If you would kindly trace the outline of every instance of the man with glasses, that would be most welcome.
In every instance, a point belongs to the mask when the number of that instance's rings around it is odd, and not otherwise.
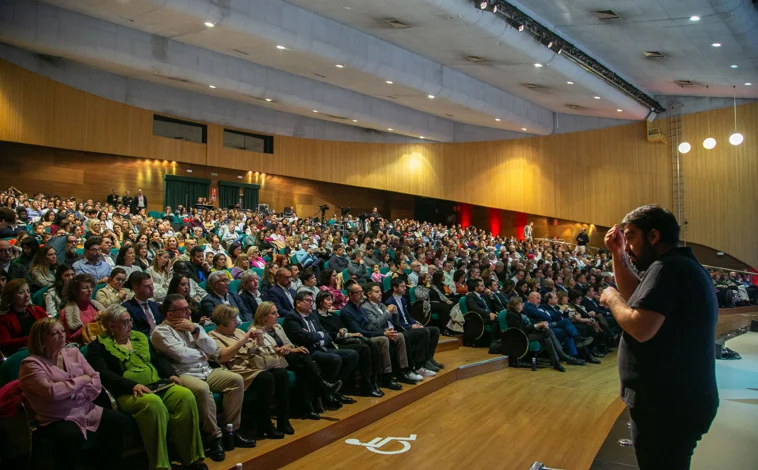
[[[217,462],[226,459],[221,437],[223,428],[230,424],[235,433],[234,440],[235,446],[248,448],[256,446],[256,441],[239,435],[244,388],[244,380],[240,375],[221,368],[210,368],[209,361],[221,363],[227,361],[238,352],[233,348],[219,349],[213,339],[209,337],[203,328],[190,320],[191,312],[185,297],[180,294],[169,294],[161,306],[161,311],[165,316],[165,321],[158,325],[150,336],[151,342],[157,351],[165,355],[171,362],[183,385],[193,391],[196,399],[202,432],[207,449],[206,456]],[[217,411],[212,392],[223,393],[223,421],[220,427],[217,421]],[[251,340],[253,334],[249,331],[246,335],[246,341]]]
[[[420,376],[413,377],[409,367],[405,338],[402,334],[396,331],[389,320],[392,314],[381,302],[382,293],[378,283],[370,283],[366,285],[367,299],[364,303],[364,292],[362,287],[356,282],[349,280],[345,287],[348,292],[349,302],[341,311],[340,316],[342,322],[350,333],[358,333],[374,342],[378,342],[379,350],[382,355],[383,368],[382,382],[381,386],[394,390],[401,390],[402,386],[393,379],[393,369],[390,351],[394,350],[399,369],[396,374],[399,380],[405,383],[414,384],[421,380]],[[377,321],[371,321],[368,310],[377,317]],[[382,346],[381,342],[387,342],[387,346]]]
[[[104,261],[101,255],[101,247],[102,237],[91,237],[84,243],[84,254],[85,258],[73,264],[73,267],[76,274],[89,274],[100,283],[107,283],[112,268],[108,263]]]
[[[152,279],[147,273],[141,272],[134,272],[128,277],[128,282],[134,293],[133,298],[127,301],[122,304],[127,310],[134,321],[133,328],[135,331],[139,331],[149,337],[156,327],[162,322],[164,318],[159,309],[158,304],[150,300],[154,294],[154,287]]]
[[[5,271],[6,275],[9,271],[13,256],[13,247],[8,241],[4,240],[0,240],[0,270]]]
[[[263,301],[270,301],[275,304],[280,315],[282,317],[295,312],[295,307],[294,300],[297,292],[291,288],[291,278],[292,274],[290,270],[286,268],[280,268],[277,272],[275,277],[276,281],[276,285],[264,292],[263,297]]]
[[[238,309],[238,323],[248,322],[253,320],[253,313],[249,311],[246,305],[237,293],[229,291],[229,281],[224,271],[216,271],[211,273],[206,284],[207,294],[201,301],[201,315],[211,318],[215,307],[222,304],[229,305]]]
[[[344,384],[353,384],[352,378],[359,362],[359,353],[352,349],[337,349],[331,336],[321,325],[317,314],[313,314],[313,296],[311,292],[301,291],[294,296],[296,311],[289,313],[284,319],[283,327],[287,336],[295,345],[306,347],[314,360],[322,370],[328,381],[334,383],[339,379]],[[337,393],[333,393],[325,396],[324,406],[338,408],[345,404],[353,404],[355,400]]]

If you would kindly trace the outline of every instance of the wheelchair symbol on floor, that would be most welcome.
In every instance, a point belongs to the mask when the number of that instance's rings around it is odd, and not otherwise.
[[[390,437],[382,438],[378,437],[366,443],[361,442],[357,439],[347,439],[345,442],[346,444],[366,447],[370,451],[378,454],[389,455],[401,454],[407,452],[411,447],[410,441],[415,441],[417,436],[416,434],[412,434],[408,437]],[[400,443],[403,448],[396,450],[380,450],[380,448],[393,441]]]

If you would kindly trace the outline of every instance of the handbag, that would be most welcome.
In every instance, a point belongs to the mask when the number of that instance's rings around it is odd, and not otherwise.
[[[82,327],[82,339],[84,344],[87,344],[93,341],[98,336],[106,331],[100,323],[99,321],[94,321],[89,323],[88,323]]]
[[[277,368],[284,368],[288,365],[285,359],[277,354],[272,346],[266,345],[258,347],[258,353],[251,355],[249,361],[253,367],[253,369],[266,370]]]

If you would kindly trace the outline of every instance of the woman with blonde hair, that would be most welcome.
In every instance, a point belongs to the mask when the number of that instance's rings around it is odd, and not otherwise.
[[[278,322],[279,315],[276,306],[271,302],[265,301],[258,306],[250,330],[262,330],[263,336],[256,336],[259,345],[269,347],[280,357],[286,360],[289,369],[295,373],[298,383],[304,384],[299,389],[303,395],[302,400],[304,407],[304,418],[318,420],[319,416],[314,410],[311,400],[317,395],[327,393],[337,393],[343,384],[339,380],[334,383],[327,382],[324,378],[320,368],[313,360],[307,348],[302,346],[298,347],[291,342]]]
[[[41,288],[48,287],[52,287],[55,282],[55,271],[57,267],[57,257],[55,249],[49,246],[41,246],[36,253],[30,267],[29,274],[34,283],[38,284]]]
[[[258,247],[253,245],[247,251],[247,255],[250,262],[251,268],[265,269],[266,261],[260,256],[260,252]]]
[[[106,468],[118,470],[126,468],[122,457],[124,431],[132,426],[126,415],[112,409],[97,406],[92,402],[102,393],[100,374],[91,367],[78,348],[65,348],[66,336],[63,326],[55,319],[43,318],[33,324],[29,333],[28,347],[30,355],[21,362],[19,380],[25,403],[29,406],[39,427],[34,434],[50,441],[55,470],[73,470],[77,465],[77,457],[81,452],[86,440],[95,437],[93,460],[88,463],[96,468]]]
[[[238,308],[222,304],[215,307],[212,314],[212,320],[218,327],[209,333],[221,351],[220,358],[227,359],[223,364],[229,371],[237,373],[243,377],[245,390],[252,386],[257,395],[258,425],[258,434],[264,434],[271,439],[282,439],[285,434],[295,434],[289,420],[289,379],[286,369],[288,364],[284,356],[276,351],[275,347],[265,343],[264,332],[251,326],[247,332],[237,328]],[[275,428],[271,420],[271,406],[276,401],[277,426]]]
[[[268,290],[276,285],[275,277],[279,267],[278,263],[271,262],[267,263],[263,273],[262,280],[260,286],[260,290],[262,294],[267,292]]]
[[[158,303],[161,303],[167,294],[168,289],[171,281],[170,262],[170,254],[163,250],[157,250],[152,265],[145,272],[150,275],[154,284],[154,291],[153,300]]]
[[[157,354],[145,335],[132,329],[132,319],[126,308],[117,303],[108,307],[102,314],[101,322],[106,331],[89,344],[87,359],[99,374],[103,383],[116,398],[120,411],[133,416],[137,422],[147,453],[151,469],[172,469],[168,448],[168,438],[173,441],[175,451],[184,467],[198,470],[207,468],[203,463],[204,456],[196,401],[192,391],[182,386],[182,382],[166,359]],[[163,388],[153,392],[148,386],[161,382]]]
[[[231,271],[231,275],[233,279],[240,279],[243,274],[250,269],[250,263],[247,254],[240,254],[237,259]]]

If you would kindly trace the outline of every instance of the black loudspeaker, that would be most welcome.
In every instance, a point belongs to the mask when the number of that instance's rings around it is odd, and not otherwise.
[[[751,323],[750,331],[753,332],[758,332],[758,320],[752,320]]]

